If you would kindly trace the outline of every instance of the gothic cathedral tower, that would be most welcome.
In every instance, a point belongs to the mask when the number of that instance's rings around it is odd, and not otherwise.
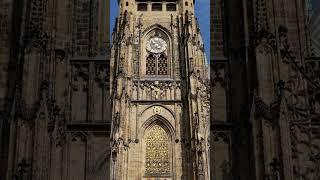
[[[111,140],[112,152],[111,172],[112,180],[161,179],[209,179],[209,143],[209,89],[207,68],[203,44],[194,11],[194,0],[163,0],[159,1],[129,0],[119,0],[120,12],[115,25],[111,55],[111,78],[112,118]]]

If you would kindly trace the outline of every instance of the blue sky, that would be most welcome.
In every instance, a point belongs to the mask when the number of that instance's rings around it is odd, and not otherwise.
[[[209,62],[210,52],[210,0],[196,0],[195,5],[195,13],[198,19],[202,36],[204,41],[205,46],[205,50],[207,58],[208,63]],[[115,21],[115,19],[118,15],[118,0],[110,0],[110,32],[112,33]]]
[[[210,62],[210,22],[210,0],[196,0],[195,3],[195,13],[199,23],[201,32],[205,46],[205,50],[208,63],[209,62]]]

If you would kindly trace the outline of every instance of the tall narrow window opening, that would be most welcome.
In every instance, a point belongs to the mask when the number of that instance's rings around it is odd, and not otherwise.
[[[146,74],[149,75],[155,75],[156,73],[156,60],[155,56],[154,56],[151,54],[147,57],[146,62]]]
[[[160,126],[159,125],[155,125],[147,132],[146,137],[146,156],[145,175],[151,177],[161,177],[170,175],[170,164],[169,139],[168,135],[164,129]]]
[[[161,75],[167,75],[168,73],[167,71],[167,67],[168,65],[166,56],[163,54],[162,53],[158,59],[158,74]]]
[[[163,53],[161,54],[155,54],[157,55],[152,54],[148,55],[146,59],[146,75],[167,75],[169,74],[168,61],[167,56]]]

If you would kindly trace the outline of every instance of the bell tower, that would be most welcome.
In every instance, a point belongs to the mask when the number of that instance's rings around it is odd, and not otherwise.
[[[112,39],[111,62],[111,89],[112,115],[111,150],[112,159],[111,164],[111,180],[144,179],[210,179],[209,174],[208,140],[209,136],[209,88],[207,67],[202,39],[194,12],[194,0],[155,0],[151,1],[139,0],[119,0],[119,15],[116,21]]]

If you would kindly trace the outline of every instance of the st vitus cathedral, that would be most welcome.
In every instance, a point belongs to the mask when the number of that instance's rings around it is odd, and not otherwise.
[[[163,1],[119,0],[120,9],[113,35],[113,45],[111,51],[111,76],[112,122],[111,139],[112,179],[164,179],[168,180],[175,179],[209,179],[209,134],[210,130],[209,121],[210,114],[208,73],[204,51],[204,47],[194,12],[194,0],[167,0]]]
[[[310,0],[211,0],[211,53],[210,82],[202,41],[194,11],[195,0],[118,0],[120,11],[114,29],[111,48],[109,48],[109,0],[1,0],[0,8],[0,180],[127,180],[146,179],[197,180],[320,180],[320,100],[319,9],[310,18]]]

